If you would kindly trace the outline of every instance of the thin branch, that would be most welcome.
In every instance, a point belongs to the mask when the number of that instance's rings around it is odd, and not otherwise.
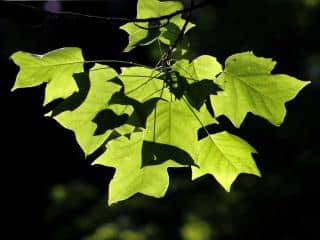
[[[166,22],[162,24],[158,24],[154,26],[150,26],[146,27],[140,25],[134,22],[134,25],[139,28],[146,30],[154,30],[159,29],[168,25],[169,23],[169,19],[166,19]]]
[[[188,14],[186,18],[185,22],[175,41],[169,50],[167,55],[169,58],[172,52],[176,47],[179,42],[180,41],[181,41],[186,30],[187,26],[191,19],[192,12],[194,8],[195,4],[194,6],[194,0],[191,0],[189,9]]]
[[[192,11],[193,10],[200,8],[208,4],[209,2],[208,0],[204,0],[204,1],[198,4],[196,4],[192,7],[185,8],[174,12],[169,14],[158,17],[142,18],[138,19],[136,18],[114,17],[108,17],[79,13],[67,11],[57,11],[55,12],[49,11],[32,6],[21,3],[13,2],[6,2],[9,4],[15,5],[27,9],[31,9],[35,11],[39,12],[43,14],[58,16],[62,16],[69,17],[67,16],[86,18],[97,20],[99,20],[109,22],[136,22],[134,23],[143,22],[149,22],[154,21],[169,20],[173,17],[177,15]]]
[[[121,63],[123,64],[137,66],[142,67],[150,69],[154,69],[153,67],[138,63],[137,63],[130,61],[121,60],[107,59],[104,59],[100,60],[86,60],[82,62],[84,63]],[[80,63],[81,63],[81,62],[77,62]]]

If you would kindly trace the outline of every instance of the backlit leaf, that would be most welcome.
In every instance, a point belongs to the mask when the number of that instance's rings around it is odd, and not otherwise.
[[[109,205],[126,199],[138,193],[141,193],[150,196],[159,198],[164,196],[167,190],[169,183],[169,176],[166,170],[170,167],[183,167],[182,165],[170,160],[158,165],[142,167],[142,161],[143,133],[133,133],[130,138],[122,137],[113,140],[107,144],[107,150],[92,164],[97,164],[105,166],[114,167],[116,170],[115,174],[109,185],[109,199],[108,201]]]
[[[20,51],[13,54],[10,58],[21,68],[18,74],[13,89],[31,87],[39,85],[43,83],[47,83],[44,104],[46,104],[57,98],[66,98],[78,90],[77,85],[72,76],[75,73],[83,72],[83,64],[84,60],[80,48],[67,47],[55,50],[42,55],[38,55]]]
[[[188,104],[184,98],[180,100],[172,101],[166,101],[160,100],[157,104],[155,110],[150,115],[147,121],[145,140],[158,143],[170,145],[186,151],[194,159],[196,158],[199,151],[198,144],[198,129],[212,123],[216,123],[216,122],[209,113],[204,106],[200,111],[198,111]]]
[[[153,69],[149,69],[144,67],[123,67],[119,76],[120,80],[123,82],[125,95],[138,101],[142,103],[150,99],[155,97],[159,97],[163,86],[163,80],[159,79],[161,73]]]
[[[120,90],[121,86],[118,85],[110,81],[118,75],[116,71],[107,66],[97,64],[90,70],[89,77],[89,86],[88,92],[85,98],[78,107],[72,110],[64,111],[54,117],[62,126],[73,131],[79,144],[86,155],[90,154],[94,151],[105,141],[112,131],[111,129],[107,130],[102,134],[96,134],[97,124],[93,121],[97,114],[108,107],[108,101],[114,93]],[[104,123],[108,125],[108,122]]]
[[[229,57],[226,61],[224,72],[218,77],[217,82],[223,90],[216,95],[211,95],[211,101],[213,105],[216,116],[224,115],[228,117],[236,127],[240,127],[247,113],[250,112],[266,119],[278,127],[283,122],[286,112],[285,103],[293,99],[303,87],[310,83],[304,82],[284,74],[276,74],[272,75],[271,73],[276,63],[270,59],[263,58],[254,56],[252,52],[246,52],[244,53],[236,54]]]
[[[180,33],[186,20],[182,19],[181,15],[177,15],[169,19],[165,19],[158,21],[142,22],[138,22],[134,23],[132,22],[122,25],[120,28],[128,33],[129,37],[129,41],[127,46],[123,52],[128,52],[135,48],[138,45],[142,46],[147,45],[153,43],[157,38],[163,43],[167,45],[172,45],[176,41],[177,37]],[[137,18],[140,19],[151,18],[155,18],[171,14],[179,10],[183,10],[183,4],[178,1],[169,1],[147,0],[138,0],[137,9]],[[192,28],[196,25],[188,23],[184,33],[188,32]]]
[[[207,174],[212,174],[216,179],[224,188],[226,191],[230,191],[231,185],[240,173],[245,173],[260,176],[260,173],[252,157],[252,153],[256,153],[256,150],[245,141],[238,137],[226,132],[221,132],[216,134],[210,135],[200,141],[199,146],[201,150],[199,156],[199,157],[196,161],[200,168],[192,167],[192,178],[195,179]]]

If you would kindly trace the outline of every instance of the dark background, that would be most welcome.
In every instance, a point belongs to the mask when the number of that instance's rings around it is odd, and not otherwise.
[[[282,126],[278,129],[266,121],[249,114],[240,130],[235,129],[226,118],[219,118],[223,128],[248,140],[260,153],[254,157],[263,175],[261,179],[251,176],[241,175],[234,184],[231,193],[226,193],[211,176],[207,176],[191,183],[189,170],[170,170],[171,186],[165,198],[159,199],[138,196],[110,207],[106,203],[107,187],[113,173],[112,169],[90,166],[90,160],[85,159],[71,132],[62,128],[54,121],[43,116],[46,110],[42,108],[44,86],[10,92],[18,69],[9,59],[10,54],[20,50],[41,54],[60,47],[73,46],[81,47],[86,59],[120,59],[152,64],[157,51],[151,47],[139,48],[128,54],[121,53],[127,43],[127,35],[118,29],[119,24],[90,19],[44,13],[7,2],[0,2],[0,116],[2,199],[2,228],[10,234],[2,239],[99,240],[116,239],[126,240],[145,239],[221,240],[238,239],[279,239],[284,240],[307,239],[319,239],[319,189],[320,151],[319,147],[320,99],[320,0],[227,0],[223,1],[212,1],[212,5],[194,12],[193,19],[199,26],[190,32],[191,45],[189,58],[204,54],[215,55],[221,63],[231,54],[252,49],[257,56],[271,57],[278,61],[275,73],[286,73],[305,80],[311,80],[312,84],[302,91],[295,100],[287,104],[288,114]],[[83,2],[21,2],[42,9],[70,11],[105,16],[121,16],[134,17],[136,0]]]

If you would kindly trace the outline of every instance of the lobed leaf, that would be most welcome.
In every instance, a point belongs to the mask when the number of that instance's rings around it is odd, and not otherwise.
[[[132,23],[128,23],[121,26],[120,28],[128,33],[129,37],[129,41],[127,46],[124,50],[124,52],[128,52],[135,48],[137,45],[143,46],[148,45],[152,43],[158,39],[163,43],[167,45],[172,45],[176,40],[181,31],[186,20],[182,19],[181,15],[177,15],[167,20],[168,19],[164,19],[156,22]],[[164,2],[156,0],[138,0],[137,9],[137,19],[150,18],[155,18],[167,15],[183,9],[183,3],[176,1],[164,1]],[[188,23],[184,33],[188,32],[192,28],[196,25]]]
[[[54,119],[60,123],[64,127],[73,131],[79,144],[86,155],[93,153],[109,136],[114,128],[112,127],[104,127],[105,131],[96,135],[97,125],[94,120],[98,113],[108,108],[108,102],[114,93],[120,90],[122,87],[110,81],[119,75],[117,72],[111,68],[107,66],[99,64],[96,64],[90,71],[87,79],[88,83],[87,89],[87,93],[79,103],[79,106],[73,109],[69,109],[67,108],[73,105],[68,101],[64,102],[56,108],[62,108],[65,110],[55,115],[55,109],[53,112]],[[105,119],[104,124],[114,126],[114,121],[119,120],[116,118]]]
[[[21,68],[18,74],[14,85],[12,91],[16,89],[37,86],[43,83],[47,83],[45,94],[44,104],[47,104],[55,99],[68,97],[78,90],[78,88],[72,76],[75,73],[83,72],[83,66],[84,60],[80,48],[68,47],[55,50],[42,55],[38,55],[20,51],[13,54],[10,58]]]
[[[185,93],[184,93],[191,105],[197,109],[201,108],[206,100],[210,95],[215,94],[220,88],[215,84],[215,80],[217,75],[222,72],[222,67],[215,57],[207,55],[203,55],[193,60],[190,64],[187,59],[182,59],[176,62],[172,67],[172,69],[180,74],[180,76],[183,76],[188,84],[184,89]]]
[[[260,177],[261,175],[251,155],[252,153],[256,153],[256,150],[245,141],[238,137],[227,132],[221,132],[216,134],[210,135],[200,141],[199,146],[201,149],[199,156],[195,163],[199,165],[199,168],[195,167],[192,167],[192,179],[198,178],[206,174],[212,174],[216,179],[224,188],[226,191],[230,191],[231,185],[239,174],[242,173],[252,174]]]
[[[161,92],[163,88],[163,80],[159,78],[161,74],[158,70],[141,67],[123,67],[119,76],[119,78],[122,82],[124,86],[124,94],[133,99],[141,103],[156,97],[159,97]]]
[[[106,152],[101,155],[93,164],[97,164],[105,166],[114,167],[116,170],[115,174],[109,185],[109,199],[108,201],[109,205],[129,198],[137,193],[141,193],[150,196],[159,198],[164,196],[169,185],[169,176],[166,170],[170,167],[184,167],[182,165],[170,160],[158,165],[148,166],[141,168],[142,162],[143,132],[139,132],[137,133],[132,133],[130,139],[123,137],[115,139],[108,143]]]
[[[230,56],[226,61],[224,72],[218,78],[216,82],[224,90],[215,95],[211,96],[211,100],[216,116],[224,115],[228,117],[236,127],[240,127],[247,113],[250,112],[266,119],[273,124],[278,126],[283,122],[286,112],[285,103],[293,99],[301,89],[311,82],[302,81],[284,74],[278,74],[272,75],[271,73],[276,63],[270,59],[257,57],[251,52],[245,52]]]
[[[156,107],[147,120],[145,137],[143,138],[147,141],[170,145],[178,148],[186,152],[194,159],[196,159],[199,151],[198,144],[198,129],[212,123],[217,123],[208,112],[204,106],[200,111],[198,111],[188,104],[184,99],[173,101],[165,101],[161,100],[157,103]]]

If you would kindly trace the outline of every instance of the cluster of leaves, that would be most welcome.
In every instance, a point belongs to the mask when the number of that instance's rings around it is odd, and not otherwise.
[[[219,124],[216,118],[221,115],[228,117],[236,128],[240,126],[248,112],[264,118],[278,127],[283,121],[286,113],[285,102],[294,98],[307,83],[283,74],[270,74],[276,63],[270,59],[257,57],[251,52],[235,54],[226,59],[224,69],[214,56],[202,55],[190,61],[181,57],[187,50],[187,42],[185,37],[177,44],[180,35],[188,32],[194,25],[177,14],[158,21],[136,23],[130,22],[120,27],[129,34],[129,43],[125,50],[127,52],[138,46],[143,46],[157,42],[164,49],[168,49],[154,68],[138,64],[128,67],[121,67],[117,70],[101,63],[109,60],[97,61],[89,71],[84,71],[84,64],[93,62],[84,60],[80,49],[71,47],[63,48],[40,55],[20,51],[13,54],[11,58],[20,68],[13,89],[31,87],[46,83],[44,105],[58,99],[64,99],[47,116],[52,117],[64,127],[72,131],[86,156],[93,154],[97,151],[102,152],[93,163],[115,168],[115,174],[109,186],[109,204],[124,200],[137,193],[155,197],[163,197],[169,184],[168,168],[192,167],[192,179],[196,179],[206,174],[212,174],[228,192],[232,183],[241,172],[261,176],[251,155],[257,151],[244,140],[225,131],[211,134],[206,126],[213,124]],[[171,14],[183,9],[183,5],[177,1],[139,0],[137,7],[137,18],[155,18]],[[198,129],[203,129],[207,135],[199,140]],[[173,61],[169,52],[180,58]],[[207,108],[214,108],[214,116]]]

